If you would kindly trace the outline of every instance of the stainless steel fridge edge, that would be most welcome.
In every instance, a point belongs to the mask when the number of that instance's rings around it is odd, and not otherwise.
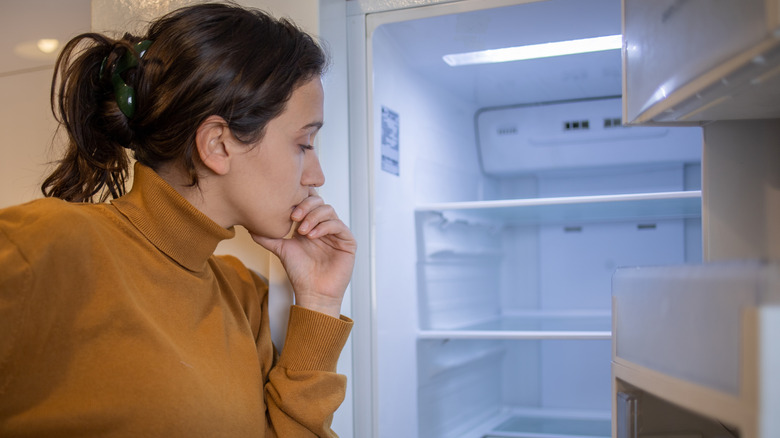
[[[349,162],[349,126],[348,99],[346,3],[342,0],[319,0],[319,29],[318,36],[322,38],[330,55],[330,66],[321,79],[325,93],[324,104],[325,126],[316,137],[315,142],[321,165],[326,176],[326,183],[320,190],[320,194],[334,207],[345,224],[351,226],[350,207]],[[347,377],[347,385],[345,397],[340,407],[334,415],[331,428],[343,438],[353,438],[354,421],[353,378],[353,343],[351,337],[343,349],[337,365],[337,371]],[[353,319],[354,313],[351,308],[352,298],[352,289],[350,284],[347,288],[342,305],[342,314]]]
[[[373,276],[374,253],[371,187],[373,179],[371,164],[371,148],[367,146],[370,138],[369,133],[367,91],[369,81],[366,56],[365,15],[347,16],[347,29],[349,116],[349,139],[351,227],[359,245],[352,282],[352,308],[355,324],[353,335],[353,364],[354,436],[361,437],[377,436],[376,387],[376,349],[374,340],[376,336],[375,311],[375,286]]]

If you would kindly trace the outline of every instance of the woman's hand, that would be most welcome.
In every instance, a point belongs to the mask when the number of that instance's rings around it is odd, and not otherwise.
[[[252,238],[259,244],[275,254],[281,260],[293,287],[297,305],[337,317],[339,316],[344,293],[352,275],[357,245],[352,233],[338,217],[333,208],[327,204],[312,190],[311,195],[298,205],[291,215],[291,219],[298,225],[289,238],[273,239],[253,234]]]

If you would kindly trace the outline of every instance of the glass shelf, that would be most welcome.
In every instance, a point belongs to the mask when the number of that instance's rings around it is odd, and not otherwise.
[[[575,339],[611,339],[611,316],[607,313],[599,312],[595,313],[569,314],[557,314],[541,313],[505,316],[453,329],[435,329],[421,330],[417,337],[421,339]]]
[[[416,207],[416,212],[438,212],[443,214],[450,220],[471,220],[520,224],[584,222],[694,218],[701,217],[701,191],[668,192],[547,198],[537,198],[425,204]]]
[[[595,419],[540,418],[536,417],[513,416],[484,436],[484,438],[525,437],[531,436],[540,438],[553,437],[575,437],[579,438],[588,437],[610,438],[611,434],[611,420]]]
[[[462,434],[458,434],[459,438],[600,438],[611,438],[611,419],[609,412],[594,411],[586,412],[551,410],[543,408],[539,409],[509,409]]]

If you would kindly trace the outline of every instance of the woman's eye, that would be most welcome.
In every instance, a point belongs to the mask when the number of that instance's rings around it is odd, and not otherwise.
[[[299,144],[299,145],[304,152],[309,150],[313,150],[315,148],[311,145],[307,144]]]

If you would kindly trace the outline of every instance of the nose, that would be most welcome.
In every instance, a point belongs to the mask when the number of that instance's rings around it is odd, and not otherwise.
[[[320,164],[319,159],[315,151],[310,151],[305,155],[304,170],[301,179],[301,184],[305,186],[315,187],[319,187],[323,185],[325,181],[325,177]]]

